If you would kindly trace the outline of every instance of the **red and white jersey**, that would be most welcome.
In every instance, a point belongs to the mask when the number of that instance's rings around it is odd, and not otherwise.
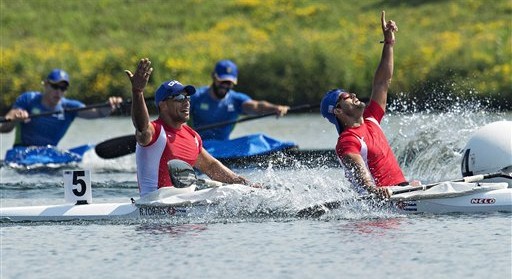
[[[202,148],[202,141],[199,135],[193,129],[186,125],[182,125],[181,129],[177,129],[167,126],[160,118],[150,123],[155,129],[155,133],[150,143],[146,146],[136,145],[136,151],[137,177],[140,194],[142,196],[163,187],[170,187],[172,184],[167,166],[168,161],[174,159],[179,159],[185,161],[193,167]]]
[[[363,114],[364,122],[361,126],[347,129],[340,134],[336,147],[336,152],[339,158],[346,154],[359,154],[361,155],[377,186],[392,186],[407,182],[395,156],[380,126],[380,123],[384,115],[382,108],[375,102],[372,99]],[[353,178],[350,170],[346,170],[345,172],[350,181],[353,182]]]

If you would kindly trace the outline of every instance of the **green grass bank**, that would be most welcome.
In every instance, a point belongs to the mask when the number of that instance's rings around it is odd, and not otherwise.
[[[5,113],[18,95],[24,91],[41,89],[40,82],[51,69],[57,67],[65,69],[71,76],[71,85],[68,96],[90,103],[100,102],[113,95],[130,96],[130,84],[122,70],[135,68],[139,58],[150,57],[155,69],[147,91],[151,95],[160,83],[171,78],[197,86],[210,84],[210,73],[216,60],[227,58],[234,60],[239,66],[239,85],[235,88],[252,96],[290,105],[319,102],[325,91],[335,87],[342,87],[364,97],[369,97],[372,77],[381,53],[380,11],[385,10],[388,19],[396,20],[399,28],[395,50],[395,74],[390,91],[391,97],[412,100],[417,104],[448,105],[452,96],[468,99],[486,99],[491,108],[512,109],[512,2],[508,0],[466,0],[452,1],[430,0],[389,1],[367,0],[356,1],[300,0],[137,0],[52,0],[0,0],[0,80],[0,112]]]

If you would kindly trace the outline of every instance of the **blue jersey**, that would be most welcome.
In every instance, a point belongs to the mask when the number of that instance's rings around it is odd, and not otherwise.
[[[65,134],[78,112],[61,112],[65,109],[84,107],[85,105],[80,101],[62,98],[60,103],[53,109],[49,109],[42,104],[42,94],[39,92],[25,92],[17,98],[13,108],[18,108],[26,110],[30,114],[38,114],[47,112],[56,111],[54,115],[31,118],[28,123],[20,122],[16,128],[16,132],[14,145],[33,146],[41,146],[52,145],[56,146]]]
[[[195,94],[191,96],[191,102],[190,113],[192,120],[193,127],[195,128],[216,123],[227,121],[236,121],[243,112],[242,104],[252,99],[246,94],[230,90],[222,100],[216,100],[211,97],[209,91],[210,87],[206,86],[204,87],[198,88]],[[199,131],[198,132],[203,140],[215,139],[220,140],[227,140],[234,127],[234,124],[229,124],[222,127]]]

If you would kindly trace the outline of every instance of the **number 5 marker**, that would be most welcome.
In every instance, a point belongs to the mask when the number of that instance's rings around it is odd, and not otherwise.
[[[90,170],[67,170],[63,172],[65,200],[67,203],[80,204],[88,204],[92,203],[92,191],[90,175]]]

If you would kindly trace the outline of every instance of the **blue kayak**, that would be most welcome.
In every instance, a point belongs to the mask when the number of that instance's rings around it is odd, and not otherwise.
[[[286,141],[282,141],[260,134],[254,134],[228,140],[204,140],[203,143],[204,148],[214,157],[218,159],[222,159],[241,158],[268,154],[292,148],[296,148],[297,146],[294,142]]]
[[[81,162],[83,156],[86,151],[94,147],[94,145],[86,144],[67,150],[63,150],[51,145],[45,146],[16,146],[6,152],[4,164],[13,168],[22,169],[47,168],[57,168]]]

